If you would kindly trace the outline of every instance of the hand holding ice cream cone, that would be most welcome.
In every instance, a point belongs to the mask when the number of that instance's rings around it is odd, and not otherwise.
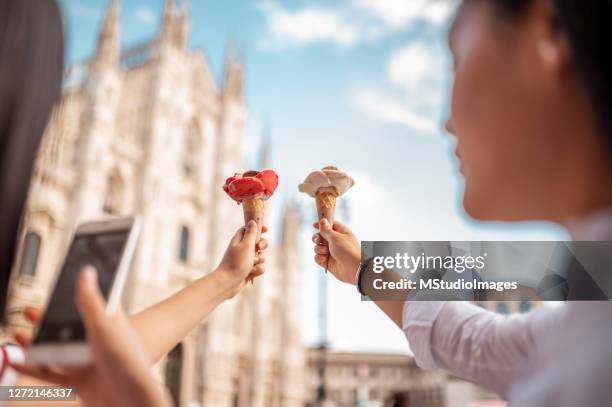
[[[278,175],[272,170],[267,169],[260,172],[254,171],[249,171],[243,174],[237,173],[233,176],[228,178],[223,187],[224,191],[239,204],[243,206],[244,221],[246,226],[249,220],[256,220],[259,230],[258,240],[263,224],[263,220],[265,213],[265,203],[272,195],[275,191],[278,185]]]
[[[349,190],[354,184],[354,180],[347,174],[339,170],[334,166],[327,166],[320,170],[310,173],[299,187],[299,191],[307,194],[315,199],[319,221],[324,218],[333,226],[337,198],[341,196]],[[323,244],[325,244],[324,240],[322,239]]]
[[[256,241],[260,241],[265,213],[265,203],[274,193],[278,185],[278,175],[272,170],[268,169],[261,171],[249,171],[243,174],[237,173],[233,176],[228,178],[223,186],[223,190],[234,200],[239,204],[242,204],[245,226],[250,220],[254,220],[258,226],[258,232]]]

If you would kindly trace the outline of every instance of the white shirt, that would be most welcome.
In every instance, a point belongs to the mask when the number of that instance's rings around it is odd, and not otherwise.
[[[404,306],[403,328],[418,365],[424,369],[442,368],[457,376],[476,383],[501,395],[506,396],[517,374],[526,363],[529,353],[535,346],[536,341],[542,338],[550,330],[555,328],[563,321],[561,317],[567,307],[561,307],[553,309],[541,308],[526,314],[502,315],[486,310],[467,302],[441,302],[407,301]]]
[[[518,406],[598,406],[611,401],[608,392],[612,387],[612,380],[603,380],[597,372],[597,367],[612,369],[612,342],[609,346],[608,326],[612,326],[612,302],[586,302],[565,304],[557,308],[541,308],[525,314],[502,315],[486,310],[467,302],[442,302],[406,301],[403,310],[403,328],[418,365],[424,369],[440,368],[496,392]],[[567,226],[574,240],[605,240],[612,230],[612,212],[605,211],[581,220],[568,222]],[[578,365],[583,367],[584,374],[577,377],[567,372]],[[585,363],[585,349],[596,363]],[[571,404],[582,391],[581,404]],[[564,395],[560,388],[569,393]],[[587,396],[592,404],[586,403]],[[574,330],[581,331],[574,335]]]

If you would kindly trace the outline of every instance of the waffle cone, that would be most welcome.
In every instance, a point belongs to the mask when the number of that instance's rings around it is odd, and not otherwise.
[[[335,210],[336,204],[336,195],[331,192],[322,192],[315,195],[318,217],[319,221],[324,218],[327,219],[330,224],[333,224]]]
[[[245,226],[250,220],[254,220],[258,226],[258,237],[261,233],[264,219],[265,211],[265,200],[258,198],[246,198],[242,200],[242,204]]]

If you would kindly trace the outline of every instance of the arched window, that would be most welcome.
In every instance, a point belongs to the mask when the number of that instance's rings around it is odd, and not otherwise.
[[[183,357],[182,344],[177,344],[170,352],[167,357],[165,372],[165,383],[176,406],[180,406],[180,397],[182,377],[181,378]]]
[[[41,242],[41,237],[37,233],[33,232],[28,232],[25,237],[24,244],[21,261],[20,270],[20,275],[34,277],[36,273],[38,259],[40,250]]]
[[[180,237],[179,256],[179,260],[184,263],[187,263],[189,259],[189,249],[190,231],[186,226],[182,226],[180,232]]]
[[[200,130],[195,119],[190,126],[184,143],[183,162],[183,172],[186,177],[196,177],[199,170],[199,158],[201,147]]]
[[[525,313],[530,311],[532,307],[532,305],[530,301],[521,301],[519,307],[519,309],[521,313]]]
[[[103,210],[105,214],[113,215],[117,215],[121,213],[123,209],[124,195],[124,187],[123,182],[120,176],[117,172],[112,172],[107,181],[105,199],[104,198]]]

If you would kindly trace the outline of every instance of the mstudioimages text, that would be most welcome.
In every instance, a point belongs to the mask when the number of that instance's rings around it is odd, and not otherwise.
[[[406,271],[413,274],[419,270],[433,270],[431,269],[453,271],[460,274],[468,270],[473,270],[480,271],[484,269],[485,263],[486,253],[479,256],[442,256],[426,255],[424,252],[419,255],[414,255],[406,253],[397,253],[393,256],[377,256],[373,258],[373,273],[381,273],[385,270]]]
[[[417,281],[410,280],[405,277],[398,281],[386,281],[382,279],[375,279],[373,282],[374,289],[379,290],[468,290],[494,290],[499,292],[518,289],[518,283],[513,281],[498,282],[488,281],[459,279],[451,281],[447,281],[440,279],[421,279]]]

